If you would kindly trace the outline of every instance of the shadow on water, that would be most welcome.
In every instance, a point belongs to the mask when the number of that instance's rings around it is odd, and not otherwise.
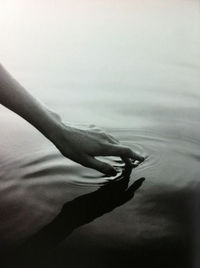
[[[107,183],[94,192],[82,195],[64,205],[61,211],[55,219],[17,249],[14,249],[3,256],[5,260],[0,267],[5,268],[15,267],[24,268],[62,268],[66,267],[75,268],[108,268],[112,267],[141,268],[193,268],[193,257],[191,253],[193,249],[194,228],[193,223],[194,219],[193,210],[195,199],[193,188],[183,189],[179,189],[165,186],[164,189],[161,185],[153,191],[145,196],[145,200],[140,200],[140,213],[144,215],[149,215],[165,219],[174,224],[170,229],[173,233],[155,236],[153,235],[147,239],[141,233],[141,241],[132,241],[130,244],[109,248],[105,245],[94,244],[95,237],[91,236],[78,235],[74,240],[67,237],[77,228],[88,223],[122,205],[133,198],[136,191],[142,185],[144,178],[138,180],[128,187],[129,183],[131,170],[123,170],[121,177]],[[148,219],[153,222],[153,218]]]
[[[179,189],[174,189],[165,187],[166,189],[160,188],[160,193],[156,192],[147,195],[145,201],[140,202],[140,212],[146,215],[154,215],[162,219],[166,219],[175,225],[170,227],[171,234],[167,233],[161,233],[155,236],[155,230],[148,239],[141,232],[141,239],[139,244],[138,241],[133,241],[129,244],[115,247],[115,246],[108,249],[106,244],[102,246],[103,245],[94,244],[95,238],[91,237],[81,236],[82,241],[75,241],[79,243],[73,245],[65,244],[59,248],[59,250],[54,252],[54,256],[50,257],[51,261],[48,260],[47,266],[40,266],[44,267],[52,268],[56,267],[63,268],[67,266],[71,268],[91,268],[95,267],[100,268],[124,267],[129,268],[198,268],[193,266],[193,255],[192,257],[194,232],[193,223],[193,210],[192,212],[194,198],[193,197],[194,192],[190,189],[182,191]],[[141,181],[140,179],[134,184],[133,188],[137,189],[137,184],[140,185]],[[149,214],[149,205],[150,204],[150,209],[154,211]],[[153,217],[148,220],[153,223]],[[113,245],[116,240],[113,238]],[[148,205],[145,205],[147,201]],[[112,209],[112,203],[110,208]]]
[[[92,221],[101,216],[124,204],[128,201],[133,198],[135,191],[141,186],[145,179],[141,178],[135,181],[132,185],[128,187],[132,167],[125,167],[123,170],[121,175],[114,180],[109,182],[102,186],[96,191],[80,196],[64,205],[61,211],[56,218],[37,233],[17,248],[12,249],[3,256],[3,267],[39,267],[40,263],[47,258],[56,247],[77,228]]]

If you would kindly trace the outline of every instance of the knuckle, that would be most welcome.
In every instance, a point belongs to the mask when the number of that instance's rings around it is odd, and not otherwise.
[[[105,132],[102,131],[100,134],[102,138],[107,139],[108,137]]]
[[[109,134],[108,137],[109,135],[110,139],[115,140],[117,140],[113,135]]]
[[[99,133],[100,136],[102,134],[102,130],[98,127],[96,127],[95,130],[98,134]]]
[[[94,124],[90,124],[89,127],[92,128],[96,128],[96,125]]]

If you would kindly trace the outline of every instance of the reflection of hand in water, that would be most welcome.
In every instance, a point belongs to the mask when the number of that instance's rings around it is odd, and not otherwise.
[[[138,188],[142,185],[144,178],[136,180],[132,185],[128,187],[131,171],[135,164],[131,165],[133,166],[127,165],[121,167],[122,171],[121,175],[120,175],[113,180],[108,182],[97,190],[93,192],[80,196],[64,205],[58,216],[35,235],[28,240],[22,245],[18,249],[14,250],[14,257],[11,252],[6,259],[14,263],[14,267],[24,267],[38,267],[38,262],[42,261],[49,252],[53,249],[77,228],[92,221],[101,216],[124,204],[132,198]]]
[[[143,184],[144,178],[138,179],[129,187],[128,186],[131,170],[133,168],[129,167],[124,169],[121,175],[114,180],[105,184],[97,190],[91,193],[83,195],[65,204],[59,214],[51,223],[46,226],[38,233],[29,240],[27,245],[33,254],[34,251],[34,256],[39,255],[40,257],[43,253],[47,253],[49,249],[53,248],[63,240],[74,230],[79,227],[92,221],[106,213],[110,212],[117,207],[122,205],[131,199],[134,195],[136,190]]]

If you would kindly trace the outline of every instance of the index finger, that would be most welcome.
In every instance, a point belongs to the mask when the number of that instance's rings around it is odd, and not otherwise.
[[[140,161],[141,162],[143,162],[145,158],[137,153],[133,151],[128,147],[127,146],[119,145],[115,144],[117,145],[114,145],[110,146],[109,150],[108,150],[110,155],[116,156],[129,158]]]

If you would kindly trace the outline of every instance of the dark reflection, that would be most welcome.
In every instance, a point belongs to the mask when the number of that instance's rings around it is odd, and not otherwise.
[[[65,204],[57,217],[49,224],[23,244],[17,251],[15,249],[15,254],[18,258],[13,262],[20,261],[20,267],[22,267],[31,266],[37,265],[36,262],[44,258],[48,254],[75,229],[90,222],[106,213],[110,212],[117,207],[122,205],[132,198],[133,198],[135,192],[142,184],[145,179],[143,178],[136,180],[129,188],[128,186],[132,167],[126,166],[122,172],[122,174],[114,180],[107,183],[94,192],[83,195]]]
[[[106,213],[110,212],[117,207],[122,205],[132,198],[135,192],[141,185],[144,180],[143,178],[136,181],[128,188],[129,174],[127,173],[125,177],[120,178],[119,180],[110,182],[94,192],[80,196],[77,198],[65,204],[62,209],[58,216],[49,224],[43,228],[40,232],[31,239],[28,243],[34,250],[34,253],[40,254],[42,250],[42,252],[47,251],[52,248],[63,240],[75,229],[81,226],[90,222]]]

